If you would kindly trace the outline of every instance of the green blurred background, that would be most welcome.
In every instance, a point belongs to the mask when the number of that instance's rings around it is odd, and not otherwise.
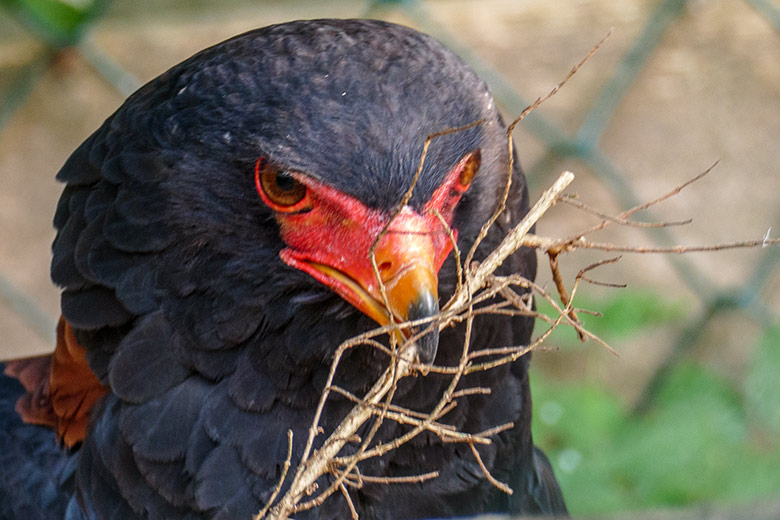
[[[671,220],[694,218],[692,225],[651,233],[635,229],[611,229],[598,235],[598,240],[637,245],[710,244],[780,235],[780,2],[769,0],[548,1],[544,0],[302,1],[0,0],[0,331],[0,359],[50,351],[59,295],[48,279],[51,215],[61,188],[52,178],[67,157],[135,88],[200,49],[246,30],[291,19],[331,17],[374,17],[411,25],[440,38],[470,62],[489,82],[508,120],[558,82],[611,28],[614,33],[594,59],[558,94],[525,121],[514,136],[534,199],[565,167],[578,175],[570,190],[601,211],[616,213],[665,192],[720,160],[713,174],[641,218]],[[639,516],[638,510],[672,510],[675,518],[780,518],[780,247],[680,256],[632,255],[593,274],[600,280],[629,284],[625,290],[584,285],[577,294],[577,306],[600,312],[602,317],[584,316],[585,324],[621,353],[618,359],[593,342],[580,343],[571,330],[559,330],[534,358],[534,437],[550,456],[573,514]],[[563,237],[597,221],[572,208],[557,207],[538,225],[540,234]],[[569,284],[579,269],[606,256],[586,251],[562,258],[562,268]],[[540,259],[539,282],[552,288],[544,259]]]

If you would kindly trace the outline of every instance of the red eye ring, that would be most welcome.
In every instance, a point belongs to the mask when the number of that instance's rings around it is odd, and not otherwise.
[[[309,207],[308,189],[304,183],[299,180],[292,174],[281,169],[262,156],[255,164],[255,185],[258,192],[265,204],[275,211],[286,213],[302,211]]]

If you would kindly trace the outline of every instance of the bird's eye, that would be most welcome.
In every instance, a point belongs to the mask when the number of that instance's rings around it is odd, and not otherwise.
[[[307,193],[307,189],[305,185],[296,179],[289,173],[280,169],[265,158],[261,158],[256,162],[255,173],[255,181],[257,189],[264,201],[273,209],[280,211],[296,210],[298,204],[303,200]]]
[[[466,155],[465,161],[459,175],[459,182],[463,187],[468,187],[481,166],[481,151],[478,149]]]

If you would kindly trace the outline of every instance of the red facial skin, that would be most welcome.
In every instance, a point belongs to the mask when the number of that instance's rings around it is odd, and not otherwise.
[[[460,198],[468,189],[479,162],[479,151],[468,154],[456,164],[419,214],[406,205],[395,217],[378,243],[374,253],[379,273],[385,288],[389,309],[383,303],[384,299],[371,262],[371,248],[390,219],[390,214],[369,208],[356,199],[305,175],[295,172],[286,173],[307,187],[305,197],[291,206],[282,206],[274,202],[264,191],[259,180],[260,160],[256,169],[256,184],[261,198],[275,213],[286,248],[280,252],[281,259],[289,265],[307,273],[330,288],[355,307],[383,326],[392,319],[397,322],[406,321],[409,306],[426,290],[437,300],[438,272],[453,247],[447,231],[435,213],[437,211],[449,227]]]

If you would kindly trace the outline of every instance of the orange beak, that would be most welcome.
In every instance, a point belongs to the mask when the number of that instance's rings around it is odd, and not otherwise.
[[[435,316],[439,310],[437,289],[438,281],[438,268],[431,221],[422,217],[408,208],[404,208],[377,243],[374,253],[377,272],[371,262],[370,245],[364,240],[359,240],[363,247],[353,241],[346,241],[335,247],[336,251],[326,248],[305,255],[290,249],[283,250],[280,255],[286,263],[306,272],[329,287],[359,310],[381,325],[418,320]],[[433,363],[438,345],[438,330],[433,330],[416,341],[418,358],[421,363]],[[431,325],[426,323],[399,331],[397,338],[401,342]],[[364,237],[366,230],[358,228],[356,232]]]

